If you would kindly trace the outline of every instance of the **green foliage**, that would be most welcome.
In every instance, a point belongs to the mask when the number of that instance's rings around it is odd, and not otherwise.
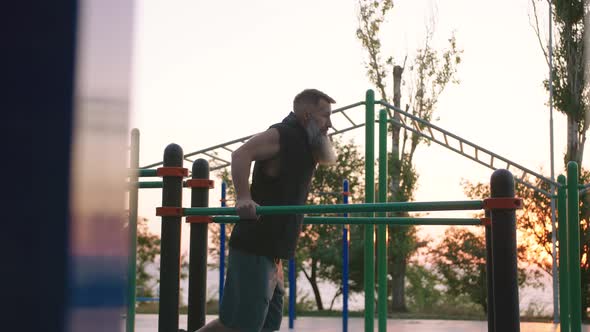
[[[431,122],[433,114],[436,108],[440,94],[444,91],[448,83],[453,83],[458,84],[459,80],[456,78],[457,68],[461,61],[460,55],[462,50],[457,49],[456,39],[453,34],[448,40],[449,44],[447,49],[440,51],[431,48],[430,43],[434,35],[433,29],[429,27],[425,41],[424,47],[418,50],[413,64],[409,68],[411,75],[411,83],[412,89],[409,94],[409,98],[410,110],[412,114],[426,121]],[[410,133],[410,161],[418,144],[422,142],[428,144],[430,141],[418,135]],[[418,128],[421,130],[425,129],[425,125],[421,123],[417,123]],[[404,147],[405,142],[408,132],[404,131]]]
[[[415,316],[428,319],[459,319],[478,320],[485,319],[484,315],[485,313],[481,305],[472,301],[468,294],[455,294],[445,291],[448,287],[444,285],[446,280],[437,272],[435,268],[422,266],[413,261],[408,264],[407,275],[407,287],[408,307],[411,313],[397,313],[401,319],[406,316],[411,317]]]
[[[582,303],[582,317],[586,320],[590,319],[589,313],[590,305],[590,193],[586,192],[580,196],[580,240],[581,248],[580,246],[581,262],[581,281]],[[586,184],[590,184],[590,171],[581,170],[580,183]]]
[[[210,257],[212,257],[215,263],[210,263],[210,268],[217,268],[219,265],[220,251],[220,233],[221,229],[220,224],[213,223],[209,225],[210,240],[212,245],[208,247],[208,253]],[[229,170],[227,168],[223,168],[217,172],[216,177],[226,184],[226,206],[234,206],[233,202],[235,201],[235,191]],[[225,236],[227,240],[229,240],[234,224],[225,224]],[[227,264],[227,257],[229,249],[229,241],[226,242],[226,250],[225,255]],[[219,187],[221,187],[220,183]]]
[[[408,266],[406,273],[408,302],[408,307],[411,311],[418,312],[434,312],[435,309],[442,304],[443,296],[443,292],[435,287],[441,284],[440,278],[437,274],[422,266],[414,264]]]
[[[155,264],[155,260],[159,256],[160,250],[160,238],[149,231],[146,218],[138,218],[137,227],[137,244],[136,277],[137,297],[155,297],[154,289],[157,284],[154,280],[154,277],[147,272],[148,265]]]
[[[518,229],[518,256],[519,262],[533,264],[548,274],[552,274],[552,253],[551,210],[550,199],[546,196],[521,184],[516,183],[516,196],[523,198],[523,209],[517,211]],[[589,260],[590,254],[590,232],[589,228],[590,214],[590,194],[586,193],[580,196],[580,234],[581,244],[580,251],[581,257],[582,307],[585,314],[590,307],[590,264]],[[466,195],[473,199],[482,199],[490,196],[489,185],[480,183],[475,184],[465,181],[463,184]],[[539,274],[530,272],[527,282],[538,287]],[[590,183],[590,172],[582,170],[579,182],[585,184]],[[551,191],[549,185],[541,182],[535,182],[536,186],[547,191]],[[556,246],[559,251],[559,238]],[[531,183],[530,179],[524,179],[528,182]]]
[[[349,232],[350,241],[349,242],[349,289],[350,293],[360,292],[364,292],[364,248],[365,244],[364,233],[364,225],[350,225]]]
[[[588,65],[588,56],[585,44],[585,30],[587,17],[590,7],[587,1],[579,0],[551,0],[550,4],[557,33],[554,50],[552,83],[553,89],[553,106],[560,112],[567,116],[567,149],[563,159],[565,165],[570,161],[576,161],[578,165],[582,165],[587,130],[590,125],[590,90],[587,83]],[[589,216],[588,209],[589,204],[587,195],[580,196],[581,212],[580,224],[582,265],[582,307],[583,317],[588,317],[588,308],[590,308],[590,286],[588,286],[590,279],[590,269],[588,265],[590,258],[590,235],[588,229]],[[581,182],[588,183],[587,173],[582,171]],[[544,81],[545,88],[549,91],[549,79]],[[535,0],[532,0],[533,7],[536,13]],[[548,53],[543,48],[546,58]]]
[[[459,83],[455,76],[458,65],[461,61],[461,51],[457,49],[454,34],[449,40],[449,47],[441,52],[434,50],[430,45],[435,29],[428,25],[424,47],[417,50],[416,55],[409,68],[411,77],[407,89],[408,103],[405,110],[427,121],[431,121],[439,97],[448,83]],[[382,99],[390,102],[387,85],[389,73],[397,68],[400,76],[404,69],[394,64],[394,60],[391,56],[384,60],[381,51],[380,29],[388,13],[393,7],[393,1],[359,0],[359,26],[356,32],[357,37],[366,51],[368,58],[366,63],[367,75],[381,95]],[[391,184],[389,200],[400,201],[409,201],[413,197],[418,177],[413,164],[414,152],[419,144],[427,141],[411,131],[404,130],[400,143],[400,126],[391,126],[392,138],[392,152],[389,157],[389,177]],[[417,248],[415,234],[415,227],[401,226],[389,226],[389,232],[394,249],[389,255],[393,273],[394,301],[394,310],[405,311],[403,288],[404,284],[405,265],[408,259]],[[400,115],[395,112],[394,117],[400,121]],[[425,125],[418,124],[420,130]]]
[[[341,284],[342,278],[342,225],[304,225],[299,241],[296,255],[297,271],[303,271],[313,290],[319,290],[318,281],[323,280]],[[349,198],[350,203],[362,201],[364,193],[361,183],[364,172],[364,160],[353,141],[345,144],[337,140],[333,140],[334,146],[338,156],[336,164],[328,167],[320,165],[314,174],[308,199],[308,204],[335,204],[342,203],[342,183],[344,179],[349,179],[349,190],[351,194]],[[323,304],[319,291],[314,291],[317,308],[323,309]],[[351,250],[350,254],[362,255],[361,251]],[[357,258],[350,259],[356,262]]]
[[[152,298],[156,296],[155,292],[159,285],[159,273],[160,269],[159,264],[161,240],[159,236],[150,232],[147,223],[149,221],[145,218],[138,218],[137,227],[136,284],[136,297],[147,297]],[[188,278],[188,269],[189,265],[186,252],[181,255],[180,275],[180,279],[184,280]],[[146,269],[151,265],[157,265],[158,276],[150,274]]]
[[[367,74],[371,82],[375,84],[383,98],[387,100],[386,95],[386,82],[393,59],[391,57],[387,59],[385,65],[381,57],[381,43],[379,35],[381,25],[384,21],[388,11],[393,8],[393,0],[378,1],[374,0],[359,0],[359,27],[356,32],[356,36],[361,42],[363,47],[367,50],[369,57],[368,63],[366,64]]]
[[[486,313],[487,311],[486,255],[485,238],[483,233],[474,233],[465,228],[451,227],[445,231],[445,235],[443,241],[437,246],[430,251],[434,259],[434,265],[437,272],[442,276],[447,295],[454,297],[464,295],[471,301],[481,306]],[[537,281],[540,276],[536,271],[528,270],[522,267],[518,267],[518,282],[519,286],[528,285],[535,287],[541,286]],[[521,252],[518,256],[522,256]]]
[[[445,235],[443,240],[432,252],[435,262],[436,269],[443,277],[448,294],[452,296],[467,295],[471,301],[481,305],[487,313],[487,301],[486,292],[487,288],[486,279],[486,255],[485,240],[482,234],[477,235],[466,229],[452,227],[445,231]]]
[[[585,29],[584,20],[588,13],[589,7],[587,2],[582,0],[550,0],[556,34],[553,52],[552,70],[553,106],[567,117],[567,149],[564,158],[564,164],[570,161],[575,161],[580,165],[582,164],[584,147],[586,139],[586,133],[590,124],[588,109],[590,102],[590,90],[587,84],[587,56],[584,43]],[[536,5],[536,0],[531,0],[534,12],[536,25],[534,27],[549,65],[549,53],[542,41],[541,42]],[[545,88],[549,90],[549,78],[544,81]]]
[[[298,313],[306,312],[317,311],[316,304],[314,300],[309,298],[309,294],[301,292],[299,288],[296,295],[295,311]],[[289,296],[287,293],[284,298],[283,315],[287,316],[289,313]]]
[[[553,78],[554,104],[557,110],[572,117],[579,123],[580,129],[587,128],[585,113],[588,103],[587,87],[585,86],[586,76],[585,69],[584,30],[584,18],[589,9],[582,0],[552,0],[552,7],[558,36],[554,50],[554,74]]]
[[[539,192],[516,182],[516,196],[523,199],[523,208],[517,211],[518,244],[519,242],[518,253],[519,261],[534,264],[546,273],[551,274],[552,258],[551,205],[550,198]],[[482,199],[490,197],[489,184],[479,183],[475,184],[465,181],[462,183],[466,195],[472,199]],[[528,177],[523,180],[533,184],[539,188],[549,192],[551,191],[550,185],[540,180],[534,181]],[[477,217],[483,217],[483,213],[479,213]]]
[[[397,190],[388,192],[388,201],[403,202],[412,201],[414,198],[414,193],[417,187],[419,176],[416,171],[412,161],[411,156],[407,154],[403,154],[400,164],[401,164],[401,170],[398,176],[398,181],[399,185]],[[388,153],[388,170],[393,169],[395,166],[396,161],[392,153]],[[409,215],[406,213],[397,213],[396,216]],[[390,173],[389,178],[393,177]]]

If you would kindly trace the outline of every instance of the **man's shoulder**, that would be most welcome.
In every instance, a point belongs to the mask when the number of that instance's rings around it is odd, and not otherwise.
[[[280,134],[284,134],[282,133],[293,135],[299,135],[303,133],[301,128],[295,124],[291,123],[281,122],[273,124],[269,128],[269,130],[274,129],[278,130]]]

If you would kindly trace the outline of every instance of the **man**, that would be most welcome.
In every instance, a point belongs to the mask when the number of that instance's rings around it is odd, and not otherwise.
[[[256,216],[256,205],[301,205],[305,203],[316,164],[334,164],[337,158],[326,131],[331,127],[331,104],[336,102],[320,90],[308,89],[298,94],[293,100],[293,111],[280,123],[253,137],[232,154],[231,172],[236,192],[236,209],[240,219],[231,233],[226,282],[220,310],[220,317],[198,331],[240,331],[251,332],[279,330],[281,323],[284,291],[281,259],[289,259],[294,257],[298,237],[301,230],[303,215],[278,215]],[[251,188],[249,181],[251,161],[255,161]]]

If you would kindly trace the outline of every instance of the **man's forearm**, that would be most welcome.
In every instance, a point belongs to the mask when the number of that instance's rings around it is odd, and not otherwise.
[[[238,154],[236,155],[232,155],[231,172],[233,182],[236,193],[236,199],[240,200],[245,199],[251,199],[249,184],[249,179],[251,163],[252,161]]]

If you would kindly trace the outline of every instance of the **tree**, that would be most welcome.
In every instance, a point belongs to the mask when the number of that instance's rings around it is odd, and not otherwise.
[[[464,228],[450,227],[445,231],[445,235],[441,243],[430,251],[434,259],[435,269],[443,278],[447,294],[453,297],[457,297],[467,295],[469,299],[483,308],[484,312],[487,312],[486,252],[485,239],[483,232],[476,234]],[[533,284],[534,278],[530,278],[532,272],[528,272],[523,268],[519,266],[518,271],[519,277],[518,279],[519,287],[526,283]],[[522,250],[519,250],[519,256],[522,256]]]
[[[564,158],[564,162],[575,161],[580,165],[582,164],[586,133],[590,124],[588,108],[590,95],[586,80],[587,71],[586,54],[584,44],[585,24],[584,20],[589,8],[585,0],[551,0],[551,8],[555,26],[557,30],[555,41],[553,64],[553,106],[567,117],[567,149]],[[548,46],[541,40],[535,0],[531,0],[534,9],[535,21],[534,29],[539,39],[540,45],[549,65],[549,53]],[[549,81],[548,78],[545,82],[545,86],[549,91]]]
[[[588,107],[590,103],[590,92],[587,82],[588,67],[587,56],[584,43],[585,25],[589,8],[587,1],[581,0],[550,0],[550,9],[553,15],[554,24],[557,30],[552,67],[553,76],[544,81],[545,89],[550,90],[549,79],[551,79],[553,90],[553,96],[552,105],[560,112],[566,115],[567,121],[567,139],[566,152],[564,156],[564,166],[570,161],[576,161],[578,165],[582,165],[586,136],[590,123],[590,113]],[[580,197],[582,206],[581,211],[581,245],[582,277],[582,317],[587,317],[590,304],[590,288],[588,284],[590,277],[590,270],[587,263],[590,252],[590,237],[588,233],[588,221],[590,217],[590,209],[583,207],[588,204],[587,199]],[[535,22],[533,26],[548,65],[550,65],[548,43],[542,40],[538,22],[536,0],[530,0],[533,6]],[[580,178],[580,182],[587,183],[588,178],[583,177],[585,173],[582,169]]]
[[[442,291],[436,287],[441,285],[442,281],[435,271],[429,268],[420,265],[416,263],[408,266],[406,277],[408,281],[407,285],[408,307],[411,310],[424,313],[427,312],[434,312],[444,300]]]
[[[209,225],[209,231],[211,235],[211,241],[213,245],[208,247],[208,252],[209,256],[213,258],[218,262],[220,258],[220,235],[221,229],[220,224],[214,224]],[[227,202],[233,202],[235,199],[235,191],[229,170],[226,168],[222,168],[217,172],[216,177],[220,179],[221,181],[226,183],[226,206],[232,206],[233,204]],[[225,233],[224,235],[228,240],[233,228],[234,224],[228,223],[225,228]],[[226,245],[226,252],[224,253],[227,260],[229,245]],[[219,264],[211,264],[209,268],[214,268],[219,267]]]
[[[542,272],[552,275],[552,254],[551,211],[550,198],[540,192],[516,182],[515,189],[515,195],[523,199],[523,208],[516,211],[517,223],[517,233],[518,239],[517,256],[519,264],[519,282],[524,282],[535,287],[541,287],[540,281],[541,273]],[[466,196],[472,199],[484,199],[491,196],[490,191],[489,184],[478,183],[474,184],[464,180],[463,185]],[[525,177],[523,180],[536,186],[541,189],[549,191],[549,184],[539,179],[532,181],[529,177]],[[483,217],[483,213],[479,213],[476,217]],[[520,272],[521,268],[525,269]]]
[[[486,292],[487,288],[486,279],[486,251],[484,238],[481,234],[477,235],[465,229],[451,227],[446,230],[443,240],[437,247],[432,250],[435,263],[435,269],[443,276],[448,293],[452,296],[458,296],[467,294],[472,301],[482,306],[483,310],[487,313],[487,301]]]
[[[552,274],[552,253],[551,213],[550,198],[539,192],[518,183],[516,183],[516,196],[523,198],[523,209],[517,211],[519,243],[519,261],[526,262],[534,265],[549,275]],[[590,289],[588,285],[590,278],[590,265],[588,257],[590,256],[590,233],[589,229],[590,211],[590,196],[587,192],[580,196],[580,237],[582,301],[582,309],[585,314],[590,306]],[[473,199],[482,199],[490,196],[489,185],[480,183],[475,184],[465,181],[463,185],[467,196]],[[582,170],[580,183],[590,183],[590,172]],[[550,191],[549,184],[538,180],[534,185],[546,191]],[[556,245],[559,252],[560,248],[559,240]],[[523,179],[531,184],[530,178]]]
[[[409,68],[411,77],[408,86],[408,102],[405,110],[427,121],[431,121],[439,97],[448,83],[458,83],[455,76],[460,59],[461,51],[457,49],[454,34],[449,40],[449,47],[441,52],[433,49],[430,44],[434,34],[433,25],[427,27],[427,31],[424,46],[416,51],[416,55]],[[399,107],[401,95],[400,88],[401,76],[405,69],[405,59],[404,66],[394,65],[393,56],[383,60],[381,52],[380,28],[387,14],[393,7],[393,0],[359,0],[359,27],[356,34],[368,56],[366,65],[367,74],[371,82],[375,85],[383,100],[390,102],[387,83],[390,67],[393,67],[394,82],[393,105]],[[414,154],[419,144],[426,141],[418,135],[402,129],[399,125],[393,125],[391,129],[392,137],[392,151],[389,155],[390,164],[388,165],[390,189],[389,200],[400,201],[408,201],[412,199],[418,178],[413,161]],[[417,248],[416,231],[414,226],[389,226],[391,249],[388,254],[389,268],[393,275],[392,285],[393,301],[392,307],[394,311],[406,311],[405,296],[405,276],[408,259]],[[399,122],[401,118],[400,112],[394,112],[393,118]]]
[[[318,283],[322,280],[341,285],[342,277],[342,225],[304,225],[298,245],[296,262],[299,270],[303,272],[313,291],[318,310],[323,310],[324,308]],[[364,159],[358,151],[357,147],[352,141],[345,144],[334,138],[333,143],[338,156],[336,164],[331,166],[319,166],[314,174],[308,199],[308,204],[333,204],[342,203],[342,184],[344,179],[348,179],[351,193],[351,200],[360,201],[364,193],[361,182],[364,171]],[[342,287],[335,295],[330,303],[333,304],[336,297],[340,295]],[[357,249],[350,254],[362,254]]]
[[[582,317],[587,320],[590,318],[588,314],[590,306],[590,194],[586,192],[580,196],[580,237],[581,271]],[[581,183],[590,184],[590,171],[583,171],[581,173]]]
[[[155,296],[154,289],[157,285],[157,283],[147,269],[149,265],[155,264],[156,259],[159,255],[160,251],[160,238],[149,231],[146,218],[138,218],[137,227],[137,245],[136,278],[137,297],[147,297],[151,298]]]
[[[549,275],[552,275],[552,254],[551,211],[550,198],[540,192],[516,182],[515,194],[519,197],[523,199],[523,208],[517,211],[517,224],[519,248],[519,259],[526,262],[533,264]],[[478,183],[474,184],[468,181],[462,183],[466,195],[472,199],[484,199],[490,197],[489,184]],[[523,179],[524,180],[535,185],[539,188],[550,192],[549,184],[539,179],[533,182],[529,176]]]
[[[152,298],[156,296],[155,291],[159,286],[160,279],[148,271],[148,268],[153,265],[156,265],[156,271],[160,272],[159,260],[160,256],[161,240],[159,236],[151,232],[148,227],[148,218],[138,218],[137,227],[136,283],[137,297],[145,297]],[[189,265],[186,252],[181,255],[180,280],[184,280],[188,278],[188,269]],[[182,295],[182,287],[180,292]],[[180,299],[182,304],[182,296]]]

